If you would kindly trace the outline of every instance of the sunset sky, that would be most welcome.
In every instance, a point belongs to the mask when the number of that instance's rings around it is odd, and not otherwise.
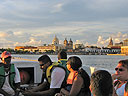
[[[108,44],[109,38],[112,37],[114,42],[115,43],[119,43],[119,42],[124,40],[124,39],[128,38],[128,0],[0,0],[0,48],[9,48],[7,47],[13,48],[16,46],[30,46],[28,45],[35,46],[40,46],[44,44],[51,44],[55,34],[60,41],[60,43],[64,43],[63,42],[66,37],[68,41],[71,38],[74,43],[83,43],[85,46],[88,45],[107,46]]]

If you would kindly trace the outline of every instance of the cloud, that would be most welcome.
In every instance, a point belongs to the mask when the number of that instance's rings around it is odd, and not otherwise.
[[[115,34],[112,34],[106,39],[103,38],[103,36],[99,36],[97,41],[97,45],[102,46],[107,46],[109,43],[111,37],[112,39],[114,44],[117,43],[124,42],[122,41],[128,38],[128,34],[124,34],[121,32],[119,32]]]
[[[5,38],[9,36],[8,34],[4,32],[0,32],[0,38]]]
[[[109,45],[107,43],[109,42],[110,38],[106,39],[106,40],[102,38],[104,37],[100,36],[98,38],[97,45],[101,47],[102,46]]]
[[[61,3],[57,4],[53,6],[53,11],[52,9],[51,13],[55,13],[60,12],[62,11],[62,7],[63,5],[64,4]]]
[[[14,32],[12,33],[16,36],[21,36],[25,34],[21,31],[16,31],[18,32]]]
[[[13,45],[18,46],[38,46],[42,45],[42,41],[40,40],[41,41],[36,41],[36,39],[32,37],[30,37],[28,42],[21,43],[17,42]]]
[[[71,38],[75,43],[77,39],[78,40],[80,40],[83,44],[87,43],[90,45],[94,44],[98,44],[102,46],[106,46],[104,45],[109,43],[108,42],[109,37],[112,37],[114,42],[119,42],[123,40],[124,38],[128,38],[128,33],[127,35],[128,30],[127,25],[128,27],[128,11],[127,13],[128,5],[128,1],[126,0],[114,0],[60,0],[56,0],[52,1],[44,0],[31,0],[31,2],[26,0],[1,0],[0,3],[0,38],[4,38],[7,43],[8,41],[12,42],[12,45],[16,43],[16,45],[19,44],[31,44],[35,42],[33,41],[37,41],[37,45],[41,41],[46,44],[51,44],[52,41],[55,35],[62,41],[66,38]],[[33,40],[28,38],[32,37],[36,39]],[[117,32],[120,32],[117,36]]]
[[[83,43],[79,40],[75,40],[77,41],[73,43],[77,44],[81,44]]]

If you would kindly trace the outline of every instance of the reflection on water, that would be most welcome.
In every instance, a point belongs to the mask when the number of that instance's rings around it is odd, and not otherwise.
[[[88,66],[89,67],[90,66],[98,68],[104,68],[109,70],[110,71],[114,71],[114,69],[118,63],[118,61],[124,59],[128,59],[128,56],[120,56],[106,55],[68,55],[68,57],[72,56],[76,56],[80,57],[83,63],[83,66]],[[36,60],[42,55],[19,55],[15,54],[12,56],[17,57],[28,59]],[[51,57],[52,61],[57,61],[57,55],[48,55]]]

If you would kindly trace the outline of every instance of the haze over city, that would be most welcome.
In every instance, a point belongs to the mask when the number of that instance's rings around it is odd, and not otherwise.
[[[74,43],[82,43],[86,46],[88,45],[107,46],[110,38],[111,36],[114,42],[114,43],[118,43],[122,41],[127,38],[128,38],[128,11],[127,13],[128,7],[128,0],[0,0],[0,48],[9,48],[7,47],[13,48],[16,46],[39,46],[45,44],[51,44],[55,34],[60,41],[60,43],[64,43],[63,42],[66,37],[68,41],[71,38]]]

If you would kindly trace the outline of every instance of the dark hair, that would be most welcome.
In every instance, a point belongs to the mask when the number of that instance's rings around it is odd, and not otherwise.
[[[61,50],[58,54],[58,59],[67,59],[67,53],[65,51]]]
[[[39,60],[37,61],[41,61],[45,63],[50,62],[51,65],[52,63],[52,62],[49,56],[47,55],[43,55],[37,59]]]
[[[122,66],[128,69],[128,59],[124,60],[120,60],[118,63],[122,64]]]
[[[82,68],[78,71],[78,74],[80,74],[84,81],[84,86],[83,91],[84,91],[86,95],[84,96],[91,96],[91,93],[89,88],[90,84],[90,78],[87,72]]]
[[[82,62],[80,58],[76,56],[71,56],[73,57],[69,57],[68,61],[70,64],[72,69],[75,70],[80,70],[78,69],[82,66]]]
[[[111,75],[108,71],[104,70],[97,70],[99,71],[95,71],[91,76],[91,90],[93,95],[98,96],[110,96],[110,93],[112,96],[113,90],[112,79]]]

